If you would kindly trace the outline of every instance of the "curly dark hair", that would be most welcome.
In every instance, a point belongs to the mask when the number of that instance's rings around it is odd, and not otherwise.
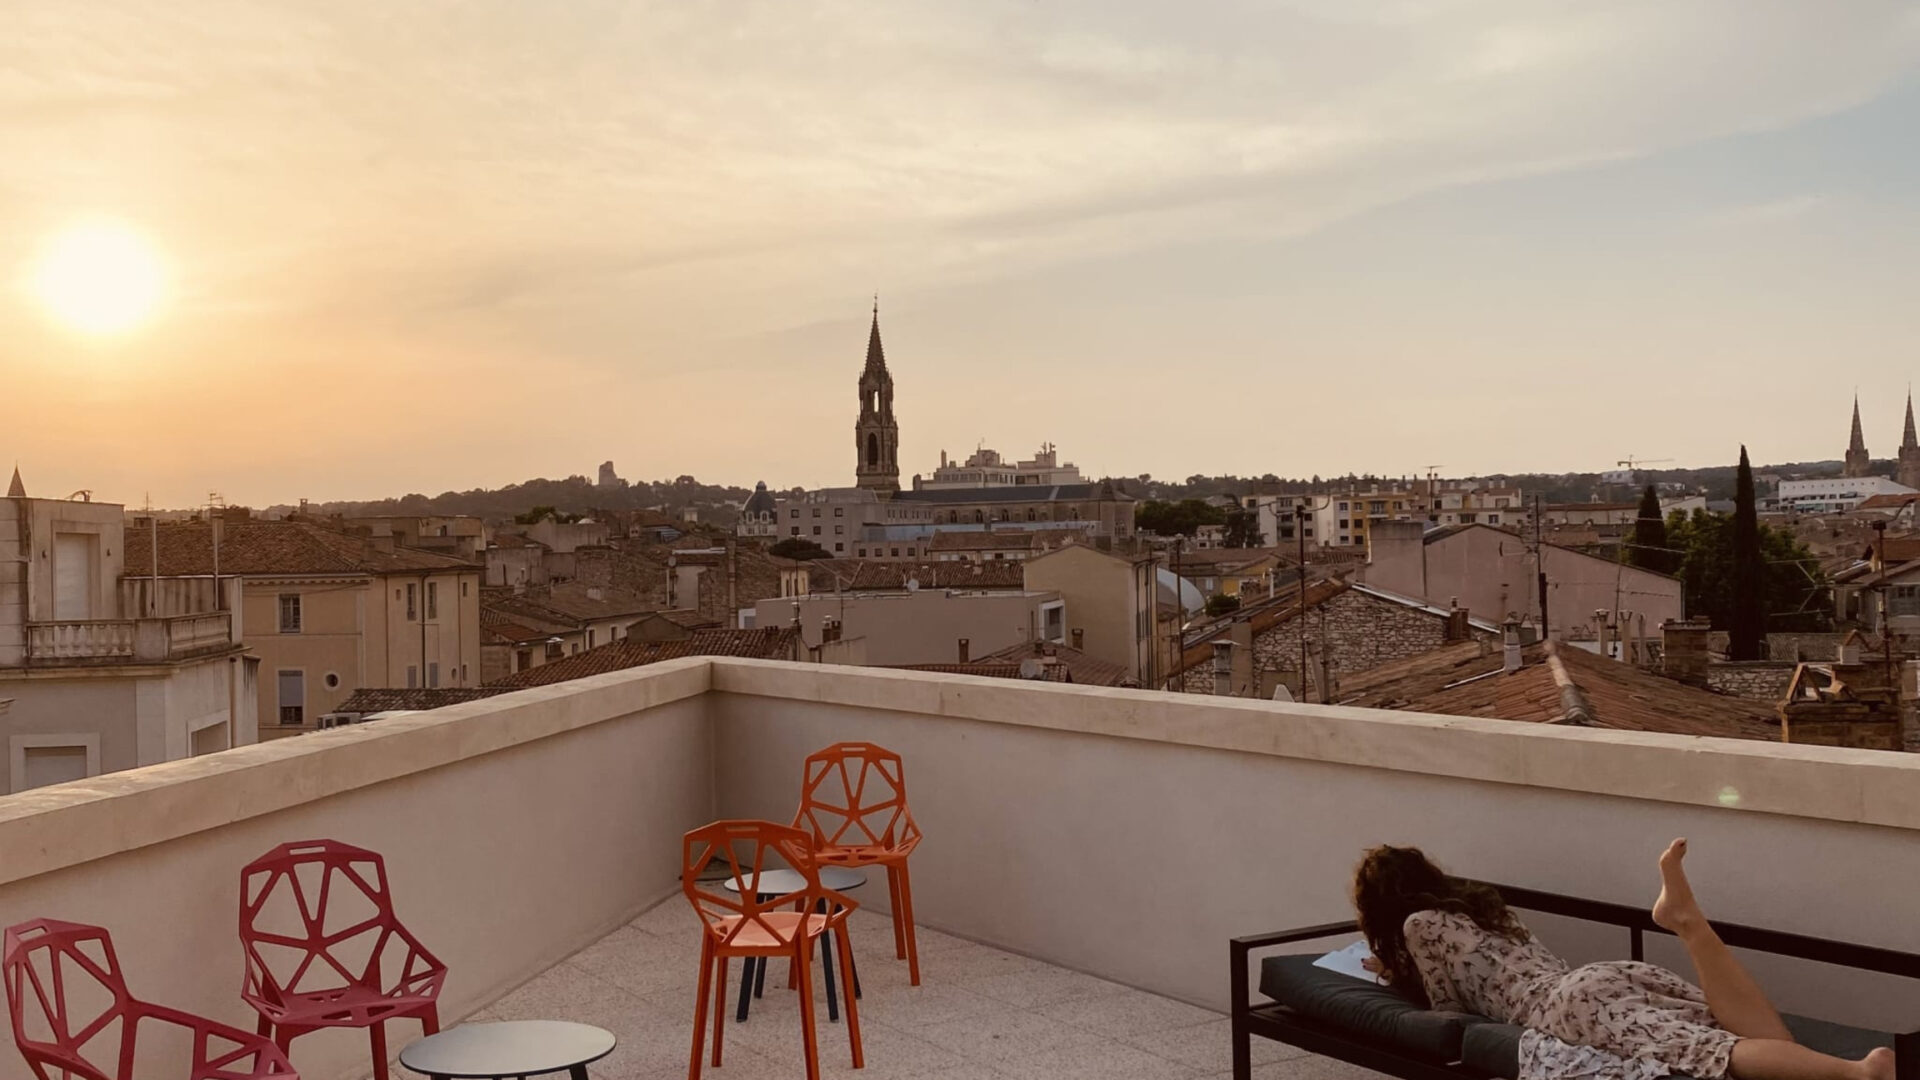
[[[1447,875],[1418,848],[1381,845],[1367,851],[1355,873],[1353,895],[1358,924],[1389,985],[1423,1007],[1430,1004],[1406,942],[1404,924],[1410,914],[1428,910],[1453,912],[1466,916],[1485,931],[1522,942],[1529,934],[1493,888]]]

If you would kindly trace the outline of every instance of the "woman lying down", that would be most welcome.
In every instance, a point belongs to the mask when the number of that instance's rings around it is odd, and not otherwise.
[[[1713,930],[1696,902],[1682,866],[1687,842],[1675,839],[1659,859],[1663,888],[1652,910],[1653,921],[1681,939],[1699,975],[1699,989],[1667,970],[1641,962],[1599,962],[1571,969],[1531,935],[1492,889],[1448,877],[1417,849],[1382,846],[1369,851],[1357,871],[1353,894],[1359,925],[1374,956],[1367,966],[1403,995],[1432,1009],[1470,1012],[1526,1028],[1520,1043],[1520,1080],[1653,1080],[1674,1073],[1715,1080],[1894,1080],[1894,1052],[1881,1047],[1857,1062],[1834,1057],[1797,1044],[1765,995]]]

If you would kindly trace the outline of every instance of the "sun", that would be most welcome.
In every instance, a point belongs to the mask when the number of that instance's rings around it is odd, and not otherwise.
[[[126,333],[150,320],[166,294],[166,267],[157,249],[137,230],[116,220],[101,219],[76,223],[50,239],[30,277],[30,290],[58,322],[80,333],[96,336],[111,336]]]

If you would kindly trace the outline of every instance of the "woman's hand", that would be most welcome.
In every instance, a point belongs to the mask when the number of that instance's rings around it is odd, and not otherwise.
[[[1388,978],[1388,973],[1377,957],[1369,956],[1362,960],[1362,967],[1380,979],[1384,983]]]

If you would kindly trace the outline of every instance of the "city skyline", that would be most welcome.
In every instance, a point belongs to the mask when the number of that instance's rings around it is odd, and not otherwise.
[[[1870,451],[1891,458],[1920,327],[1908,295],[1920,263],[1920,161],[1906,136],[1920,117],[1920,21],[1912,6],[1461,4],[1210,5],[1199,19],[1142,5],[742,5],[722,21],[672,7],[474,5],[459,12],[209,3],[157,17],[132,4],[12,12],[0,110],[0,383],[10,403],[0,465],[19,460],[31,491],[187,507],[212,490],[253,505],[427,494],[579,473],[610,456],[626,475],[789,487],[851,484],[854,395],[874,288],[897,392],[902,480],[980,442],[1019,457],[1050,440],[1090,475],[1300,475],[1600,471],[1629,455],[1701,464],[1838,459],[1857,387]],[[121,223],[151,249],[160,277],[124,283],[151,311],[87,308],[84,271],[44,287],[60,239],[94,219]]]

